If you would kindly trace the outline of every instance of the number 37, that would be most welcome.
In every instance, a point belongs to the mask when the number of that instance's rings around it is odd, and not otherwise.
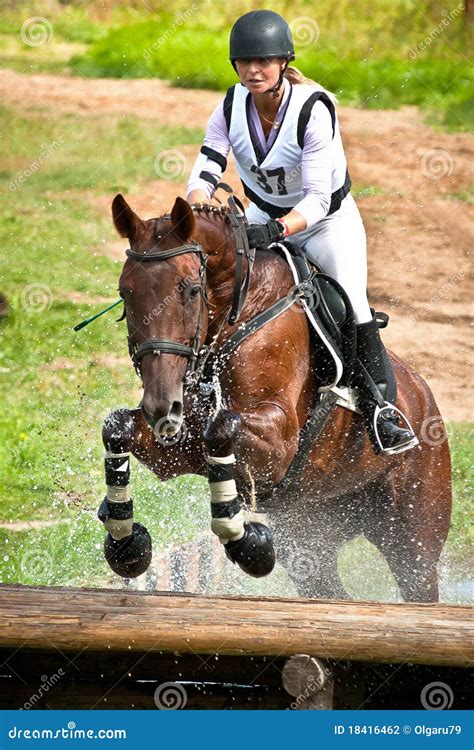
[[[251,171],[257,175],[257,181],[260,187],[268,194],[278,193],[280,195],[286,195],[288,192],[285,183],[285,172],[283,167],[263,171],[260,167],[253,165],[251,167]]]

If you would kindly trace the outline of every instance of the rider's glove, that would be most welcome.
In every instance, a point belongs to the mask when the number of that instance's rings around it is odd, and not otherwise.
[[[278,221],[271,219],[265,224],[252,224],[247,227],[247,234],[250,248],[265,249],[272,243],[282,239],[285,235],[284,228]]]

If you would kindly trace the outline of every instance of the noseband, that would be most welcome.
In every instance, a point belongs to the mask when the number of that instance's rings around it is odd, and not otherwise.
[[[195,253],[199,256],[200,264],[199,276],[200,280],[200,311],[196,331],[191,346],[165,339],[159,340],[150,339],[140,344],[135,343],[132,337],[128,336],[129,353],[137,373],[141,378],[141,361],[145,355],[173,354],[187,358],[188,362],[183,381],[187,378],[188,374],[194,372],[201,343],[206,299],[206,258],[202,246],[196,242],[188,244],[157,253],[144,254],[135,252],[131,249],[126,250],[127,257],[139,262],[150,262],[163,260],[189,253]]]

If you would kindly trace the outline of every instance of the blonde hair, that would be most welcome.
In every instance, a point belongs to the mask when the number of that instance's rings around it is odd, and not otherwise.
[[[313,80],[308,78],[297,68],[293,66],[288,66],[285,71],[284,76],[292,85],[299,84],[304,84],[315,85],[319,89],[323,91],[327,94],[334,105],[338,104],[338,99],[336,95],[332,92],[326,89],[320,84]]]

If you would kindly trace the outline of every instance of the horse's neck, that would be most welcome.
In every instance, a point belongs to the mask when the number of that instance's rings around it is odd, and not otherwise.
[[[247,299],[243,308],[240,320],[242,322],[249,320],[272,305],[276,301],[284,296],[292,288],[293,282],[291,271],[283,259],[271,252],[257,251],[255,262],[253,267]],[[233,251],[225,253],[208,277],[209,298],[212,305],[209,332],[210,338],[221,330],[222,322],[231,305],[235,283],[235,256]],[[246,263],[244,269],[244,277],[247,269]]]

